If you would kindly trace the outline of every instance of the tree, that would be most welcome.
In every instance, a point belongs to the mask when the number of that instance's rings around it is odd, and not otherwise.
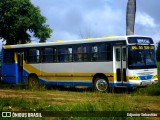
[[[133,35],[134,33],[134,27],[135,21],[136,7],[136,0],[128,0],[127,6],[126,21],[126,35]]]
[[[34,36],[40,39],[40,42],[45,42],[47,38],[49,38],[51,34],[52,31],[46,23],[46,18],[40,14],[40,10],[39,8],[34,6],[30,1],[31,0],[0,0],[0,38],[6,40],[6,44],[13,44],[30,42],[31,40],[30,32],[31,34],[32,32]]]
[[[160,61],[160,40],[157,44],[156,55],[157,61]]]

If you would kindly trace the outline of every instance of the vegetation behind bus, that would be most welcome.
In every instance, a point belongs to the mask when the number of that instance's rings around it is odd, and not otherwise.
[[[36,37],[40,39],[40,42],[45,42],[47,38],[49,38],[52,32],[52,31],[46,23],[46,18],[40,14],[40,10],[39,8],[34,6],[30,1],[31,0],[1,0],[0,5],[0,11],[1,15],[0,24],[1,25],[0,32],[0,38],[6,40],[6,44],[14,44],[30,42],[31,40],[31,35],[28,33],[33,33],[34,37]]]
[[[160,61],[160,40],[157,44],[156,55],[157,61]]]

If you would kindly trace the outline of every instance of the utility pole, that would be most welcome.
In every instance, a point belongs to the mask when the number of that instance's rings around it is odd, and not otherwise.
[[[126,17],[126,35],[134,35],[134,28],[135,22],[136,8],[136,0],[128,0],[127,6]]]

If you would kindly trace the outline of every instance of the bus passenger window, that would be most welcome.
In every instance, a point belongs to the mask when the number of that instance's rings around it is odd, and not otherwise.
[[[58,61],[57,58],[57,49],[55,48],[53,48],[53,62],[57,62]]]
[[[67,61],[72,62],[72,48],[70,47],[71,48],[67,48],[68,53],[67,56]]]
[[[73,48],[73,61],[77,61],[77,48],[75,48],[77,47]]]
[[[82,47],[78,47],[77,52],[77,61],[82,61]]]
[[[58,62],[72,62],[72,48],[70,47],[68,48],[60,48],[58,51]]]
[[[58,51],[58,62],[65,62],[65,52],[66,52],[65,48],[59,48]]]
[[[83,56],[83,61],[90,61],[89,46],[89,45],[85,46],[83,48],[83,55],[82,58]]]
[[[101,44],[99,47],[99,61],[106,61],[107,56],[106,51],[107,53],[106,49],[106,45],[105,44]]]
[[[65,62],[71,62],[72,60],[72,48],[66,48],[65,51]]]
[[[82,47],[80,46],[75,46],[73,50],[73,61],[82,61]]]
[[[91,57],[92,61],[98,61],[98,46],[92,46],[92,59]]]
[[[27,60],[29,63],[39,63],[40,61],[40,53],[38,49],[29,49],[28,53]]]
[[[120,48],[116,48],[116,61],[120,61]]]
[[[45,48],[44,55],[44,61],[45,63],[52,62],[53,62],[53,48]]]
[[[107,51],[106,55],[107,57],[107,61],[113,61],[113,46],[111,44],[107,44],[106,46],[107,48],[106,52]]]

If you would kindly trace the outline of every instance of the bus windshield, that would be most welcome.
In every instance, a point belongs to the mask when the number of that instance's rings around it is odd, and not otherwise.
[[[129,46],[128,49],[128,68],[131,69],[145,69],[152,68],[156,68],[156,60],[154,46],[138,45],[140,46],[136,45],[131,45],[133,46]]]

